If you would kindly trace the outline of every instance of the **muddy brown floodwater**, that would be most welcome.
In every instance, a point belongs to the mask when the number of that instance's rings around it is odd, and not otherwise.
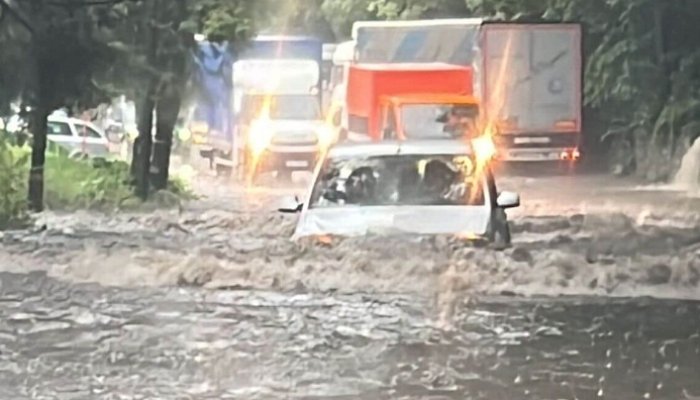
[[[289,243],[296,217],[275,213],[277,199],[300,188],[247,191],[207,176],[197,179],[197,188],[208,196],[178,211],[108,215],[90,213],[41,215],[35,229],[2,233],[0,252],[0,398],[26,399],[700,399],[700,200],[664,187],[647,187],[603,177],[503,178],[500,187],[520,190],[524,207],[513,214],[514,247],[502,252],[474,248],[450,238],[369,238],[341,240],[331,244]]]

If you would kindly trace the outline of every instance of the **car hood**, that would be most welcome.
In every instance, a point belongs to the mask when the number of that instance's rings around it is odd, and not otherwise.
[[[457,234],[468,236],[482,236],[487,233],[490,217],[490,210],[484,206],[400,206],[356,207],[344,207],[307,210],[301,214],[293,239],[318,235],[357,236],[372,234],[388,235],[409,233],[420,235]]]

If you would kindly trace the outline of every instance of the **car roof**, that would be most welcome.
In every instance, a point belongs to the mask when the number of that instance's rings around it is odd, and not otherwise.
[[[102,133],[101,129],[91,122],[80,119],[79,118],[67,117],[59,115],[51,115],[47,117],[47,122],[64,123],[82,125],[88,126],[89,127],[100,133]]]
[[[359,156],[379,156],[402,155],[473,155],[473,150],[470,144],[462,140],[442,139],[394,141],[344,143],[336,145],[329,150],[327,158],[345,158]]]
[[[47,117],[47,121],[51,122],[55,122],[72,123],[81,120],[79,120],[75,118],[68,117],[57,115],[50,115]]]
[[[48,116],[47,121],[52,122],[62,122],[66,123],[83,124],[92,126],[93,124],[91,122],[83,120],[78,118],[61,116],[62,115],[52,115]]]

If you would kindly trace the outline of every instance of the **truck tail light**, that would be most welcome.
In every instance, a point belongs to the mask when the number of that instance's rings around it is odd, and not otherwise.
[[[576,129],[577,125],[576,121],[574,120],[562,120],[555,122],[554,126],[559,129],[563,129],[572,130]]]
[[[561,152],[560,155],[560,159],[564,161],[577,161],[580,157],[580,151],[576,148],[572,148],[574,149],[567,149]]]

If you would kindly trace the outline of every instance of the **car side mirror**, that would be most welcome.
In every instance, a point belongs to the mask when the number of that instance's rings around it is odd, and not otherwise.
[[[520,199],[518,194],[513,192],[504,191],[499,194],[497,198],[497,206],[504,209],[510,208],[514,208],[519,207],[520,203]]]
[[[290,213],[292,214],[301,212],[304,204],[300,202],[296,196],[292,197],[288,196],[282,199],[278,211],[282,213]]]

